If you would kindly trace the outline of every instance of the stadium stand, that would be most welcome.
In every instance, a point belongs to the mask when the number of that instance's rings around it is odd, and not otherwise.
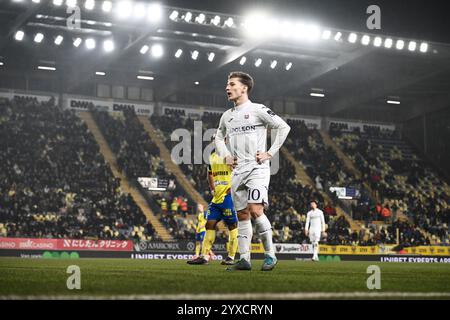
[[[133,110],[129,110],[113,115],[107,112],[103,111],[92,110],[92,113],[113,151],[116,155],[119,168],[125,172],[128,180],[136,186],[138,186],[135,180],[139,177],[156,177],[169,180],[176,181],[176,177],[166,169],[166,165],[160,156],[160,152],[155,143],[151,140]],[[159,219],[172,235],[176,239],[186,239],[188,235],[195,234],[195,225],[191,218],[186,218],[188,214],[194,214],[194,207],[190,200],[191,206],[187,205],[189,201],[186,193],[176,182],[174,188],[163,192],[146,192],[146,198]],[[171,206],[170,210],[163,210],[161,205],[162,199],[169,202]],[[181,197],[182,201],[176,201]],[[173,204],[177,207],[173,210]]]
[[[157,239],[155,232],[129,194],[124,194],[120,189],[120,182],[112,175],[111,170],[100,154],[98,145],[84,123],[79,119],[73,111],[63,110],[55,106],[53,101],[43,104],[32,98],[15,99],[11,100],[5,99],[1,100],[0,115],[1,148],[0,193],[1,197],[0,222],[3,226],[1,232],[10,237],[84,238],[117,239]]]
[[[358,177],[344,165],[334,150],[325,144],[319,130],[308,128],[303,121],[289,121],[292,131],[285,144],[288,155],[301,162],[314,186],[301,183],[293,164],[280,152],[280,171],[271,177],[270,204],[268,215],[273,224],[275,242],[307,243],[304,227],[310,199],[318,199],[323,206],[328,228],[325,244],[357,244],[361,245],[392,244],[397,243],[397,233],[402,246],[428,244],[432,241],[441,244],[448,244],[449,198],[448,187],[425,161],[417,156],[412,148],[394,132],[372,130],[347,132],[343,127],[331,124],[330,137],[362,174]],[[2,172],[0,219],[0,235],[16,237],[94,238],[117,239],[158,239],[156,233],[130,195],[121,193],[120,184],[103,158],[95,141],[85,125],[73,111],[62,110],[50,103],[40,103],[33,99],[3,100],[0,112],[2,138],[2,150],[6,151],[1,154]],[[116,157],[118,166],[134,184],[138,176],[175,178],[167,169],[156,144],[152,141],[135,114],[130,111],[114,114],[92,110],[92,114]],[[193,204],[183,189],[177,186],[174,191],[146,193],[146,198],[160,221],[175,239],[194,239],[195,223]],[[188,129],[193,137],[194,120],[177,115],[152,116],[151,121],[169,151],[180,141],[172,141],[170,136],[178,128]],[[332,186],[353,187],[361,191],[362,196],[352,208],[352,216],[361,222],[361,228],[356,230],[345,217],[336,214],[336,208],[342,204],[328,188]],[[206,201],[211,199],[206,177],[207,165],[180,164],[183,174]],[[210,128],[216,128],[220,114],[206,114],[202,117],[203,133]],[[376,193],[377,204],[373,201],[369,190],[364,186],[367,182]],[[397,211],[408,216],[410,221],[396,219]],[[211,141],[203,141],[204,149]],[[255,232],[254,241],[259,241]],[[321,193],[325,192],[326,200]]]
[[[390,212],[398,212],[406,214],[413,226],[424,230],[431,235],[431,240],[438,244],[449,243],[448,230],[450,211],[449,200],[450,193],[447,184],[436,174],[434,169],[411,148],[405,141],[401,139],[398,132],[369,127],[363,132],[356,130],[350,131],[344,128],[331,125],[330,133],[335,141],[352,160],[377,194],[378,204],[361,208],[360,213],[366,221],[381,220],[388,220]],[[409,228],[405,233],[410,234]]]

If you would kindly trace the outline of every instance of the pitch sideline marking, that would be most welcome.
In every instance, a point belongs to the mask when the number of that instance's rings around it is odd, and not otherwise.
[[[364,298],[450,298],[450,292],[341,292],[298,292],[296,293],[244,293],[240,294],[236,293],[230,294],[176,294],[122,295],[26,295],[22,296],[18,295],[0,296],[0,300],[253,300],[272,299],[287,300],[310,299],[341,299]]]

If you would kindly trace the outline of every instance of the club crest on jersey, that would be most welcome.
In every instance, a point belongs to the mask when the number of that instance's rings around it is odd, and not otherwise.
[[[245,114],[244,117],[245,119],[249,119],[249,114]]]

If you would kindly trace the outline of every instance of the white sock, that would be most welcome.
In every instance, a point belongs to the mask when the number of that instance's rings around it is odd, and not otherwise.
[[[313,258],[316,259],[318,258],[318,244],[319,243],[315,242],[313,244]]]
[[[253,230],[251,222],[251,220],[245,220],[241,221],[238,221],[238,245],[240,256],[241,259],[245,259],[246,261],[250,262],[250,252],[251,242],[253,234]]]
[[[265,251],[266,254],[272,257],[275,257],[275,253],[273,244],[272,233],[271,223],[270,222],[265,214],[261,215],[255,219],[255,223],[256,229],[261,237],[261,239],[263,243]]]

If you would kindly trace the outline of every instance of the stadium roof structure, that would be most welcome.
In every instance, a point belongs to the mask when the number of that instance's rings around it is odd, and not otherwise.
[[[0,87],[36,88],[40,90],[84,94],[100,83],[146,86],[153,89],[156,101],[172,101],[173,95],[193,95],[212,94],[226,101],[224,91],[227,75],[230,71],[241,70],[251,73],[256,81],[253,99],[261,102],[285,100],[294,101],[298,107],[297,112],[304,114],[396,122],[405,120],[450,105],[450,45],[419,39],[410,39],[379,34],[329,28],[294,18],[285,20],[274,13],[242,16],[189,8],[187,0],[184,7],[172,6],[146,1],[56,0],[5,0],[0,5]],[[80,19],[77,26],[77,12]]]

